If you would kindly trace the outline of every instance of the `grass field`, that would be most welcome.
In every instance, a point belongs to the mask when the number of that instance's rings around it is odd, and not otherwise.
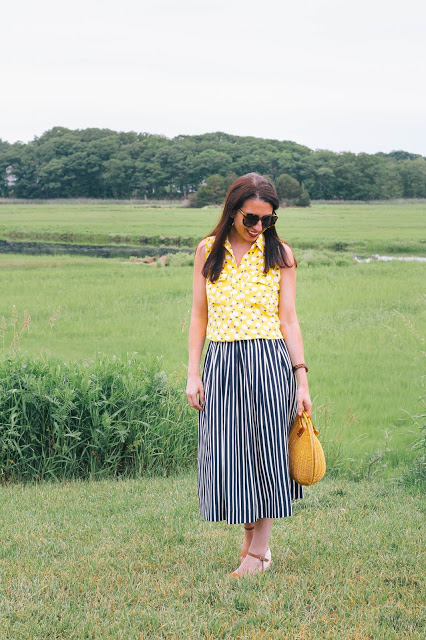
[[[171,478],[4,487],[0,494],[0,508],[4,518],[0,532],[0,603],[2,640],[126,640],[229,639],[360,640],[419,639],[424,637],[424,608],[421,595],[424,588],[424,504],[419,496],[409,492],[393,481],[375,480],[359,483],[327,478],[307,490],[305,500],[295,502],[294,516],[274,522],[271,540],[273,566],[265,575],[237,581],[228,576],[237,567],[243,526],[204,522],[198,515],[196,477],[193,473]]]
[[[184,244],[193,245],[213,228],[219,215],[219,209],[147,208],[143,205],[129,204],[61,204],[0,204],[0,239],[31,240],[45,240],[84,243],[106,244],[116,242],[132,244],[147,243],[146,237],[161,243],[161,237],[185,238]],[[426,254],[426,204],[367,204],[341,205],[315,204],[307,209],[279,209],[278,233],[294,247],[303,248],[343,248],[367,255],[373,253],[393,253]]]
[[[204,521],[198,516],[196,470],[173,477],[112,481],[2,485],[0,495],[1,528],[0,533],[0,640],[149,640],[206,639],[379,640],[424,638],[424,503],[420,497],[401,483],[404,467],[410,464],[410,443],[421,435],[411,415],[421,413],[424,377],[424,263],[354,263],[351,254],[394,253],[425,255],[425,205],[378,205],[317,205],[308,211],[282,210],[279,231],[295,248],[299,260],[297,309],[303,334],[316,422],[327,453],[328,474],[319,484],[306,489],[305,499],[294,503],[294,517],[274,522],[271,544],[274,565],[265,575],[235,582],[228,574],[237,567],[242,527]],[[25,354],[56,354],[67,361],[99,358],[99,353],[122,357],[135,351],[142,360],[149,353],[162,357],[162,366],[184,391],[192,275],[192,267],[156,267],[115,259],[0,254],[0,334],[2,357],[13,354],[13,333],[19,333],[19,351]],[[127,205],[0,205],[0,238],[84,242],[133,242],[148,235],[159,245],[162,236],[188,237],[191,247],[214,226],[218,211],[152,209]]]
[[[346,454],[357,457],[383,440],[384,431],[388,429],[393,437],[392,446],[396,450],[406,447],[412,438],[410,420],[405,412],[417,413],[421,391],[418,378],[421,371],[421,336],[424,330],[424,265],[416,263],[389,263],[351,264],[346,266],[306,265],[301,261],[298,278],[298,312],[304,337],[306,359],[310,365],[310,386],[319,425],[327,419],[330,436],[341,438]],[[20,337],[21,351],[36,354],[45,348],[67,360],[94,358],[98,352],[121,356],[134,352],[162,356],[165,370],[180,377],[183,389],[187,354],[188,327],[191,304],[192,268],[159,268],[111,260],[63,257],[0,256],[0,279],[2,290],[0,313],[10,322],[13,304],[19,315],[19,325],[23,322],[25,309],[31,316],[30,329]],[[9,325],[4,342],[4,356],[9,353],[13,330]],[[60,310],[51,325],[48,320],[60,305]]]
[[[411,415],[419,412],[424,370],[424,263],[383,263],[355,264],[349,250],[339,252],[319,248],[325,244],[350,242],[359,247],[371,246],[371,252],[405,246],[419,252],[423,245],[425,224],[425,205],[358,205],[318,205],[308,210],[287,210],[280,212],[283,235],[294,245],[300,245],[296,252],[299,262],[297,308],[304,339],[306,359],[310,366],[309,379],[317,422],[350,459],[372,454],[388,433],[388,463],[395,464],[406,456],[413,437]],[[46,349],[67,361],[94,358],[98,352],[123,357],[126,353],[151,354],[163,357],[163,368],[178,378],[183,389],[187,356],[187,338],[191,304],[192,267],[160,267],[132,264],[122,259],[102,259],[67,256],[36,256],[0,255],[0,320],[3,315],[8,328],[0,336],[0,347],[4,356],[11,352],[13,304],[18,315],[17,327],[21,326],[25,311],[31,315],[30,327],[20,337],[20,351],[37,355]],[[27,228],[31,234],[68,230],[88,236],[115,234],[191,235],[195,241],[212,227],[218,212],[213,210],[153,209],[129,205],[78,205],[62,204],[58,205],[0,205],[1,230]]]

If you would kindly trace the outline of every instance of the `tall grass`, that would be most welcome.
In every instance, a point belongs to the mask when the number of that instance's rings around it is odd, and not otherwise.
[[[412,457],[411,463],[403,476],[403,481],[405,485],[421,491],[426,490],[426,402],[425,385],[426,381],[425,366],[426,353],[425,348],[425,337],[419,332],[417,328],[406,315],[398,313],[406,328],[415,338],[417,342],[418,362],[420,373],[417,379],[417,385],[420,392],[419,399],[420,409],[413,415],[410,414],[414,436],[410,446]],[[425,304],[426,302],[426,294],[420,297]]]
[[[426,488],[426,411],[413,417],[414,428],[418,427],[418,434],[411,445],[411,450],[414,455],[412,462],[404,474],[403,481],[405,485],[424,492]],[[425,402],[425,397],[422,398],[424,408]]]
[[[413,333],[402,329],[400,316],[394,310],[402,313],[416,326],[419,333],[424,332],[424,305],[418,294],[423,289],[425,266],[419,263],[395,263],[373,262],[369,264],[324,264],[327,256],[311,252],[305,256],[299,252],[297,310],[305,346],[305,356],[310,367],[309,378],[317,425],[322,434],[323,416],[318,407],[326,406],[330,438],[341,443],[343,458],[357,458],[378,449],[377,443],[384,442],[385,430],[392,434],[390,445],[395,452],[386,456],[388,461],[397,464],[410,453],[409,446],[413,438],[411,423],[404,412],[418,413],[418,389],[415,382],[420,370],[417,360],[418,343]],[[12,350],[13,332],[11,324],[13,304],[18,312],[16,327],[20,332],[25,320],[25,309],[31,316],[30,328],[20,333],[18,353],[37,356],[48,351],[66,362],[96,358],[99,351],[126,360],[126,354],[137,352],[140,358],[162,354],[164,371],[184,377],[186,372],[188,330],[191,306],[192,267],[171,267],[162,268],[94,258],[58,257],[0,256],[0,323],[3,315],[7,326],[4,344],[0,336],[0,352],[6,355]],[[378,461],[371,468],[371,472],[380,466]],[[49,321],[60,305],[60,311]]]
[[[106,476],[136,476],[142,474],[168,474],[193,464],[197,437],[194,419],[182,390],[171,384],[157,359],[141,359],[131,355],[125,360],[107,356],[67,364],[57,357],[27,358],[13,355],[0,361],[0,422],[1,436],[0,459],[0,479],[4,481],[99,477]]]

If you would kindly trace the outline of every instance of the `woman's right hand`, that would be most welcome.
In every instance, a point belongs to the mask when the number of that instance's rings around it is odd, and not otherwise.
[[[190,406],[200,411],[204,411],[204,389],[202,381],[200,376],[189,376],[187,383],[186,393]]]

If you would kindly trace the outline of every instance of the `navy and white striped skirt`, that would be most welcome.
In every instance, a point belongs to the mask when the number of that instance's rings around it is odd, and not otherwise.
[[[288,461],[288,435],[296,413],[296,384],[287,347],[283,339],[255,339],[227,342],[210,342],[205,357],[203,375],[205,398],[204,411],[199,411],[198,434],[198,493],[200,514],[205,520],[233,523],[253,522],[260,518],[280,518],[292,515],[292,500],[303,497],[303,488],[290,477]]]

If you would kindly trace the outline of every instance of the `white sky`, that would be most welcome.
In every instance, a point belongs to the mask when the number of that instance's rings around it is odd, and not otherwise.
[[[294,141],[314,148],[371,153],[401,149],[426,155],[426,2],[422,0],[261,0],[216,0],[207,4],[201,0],[102,0],[67,0],[3,0],[1,9],[0,56],[0,139],[27,141],[56,125],[72,128],[103,127],[115,130],[157,133],[171,136],[215,131]]]

